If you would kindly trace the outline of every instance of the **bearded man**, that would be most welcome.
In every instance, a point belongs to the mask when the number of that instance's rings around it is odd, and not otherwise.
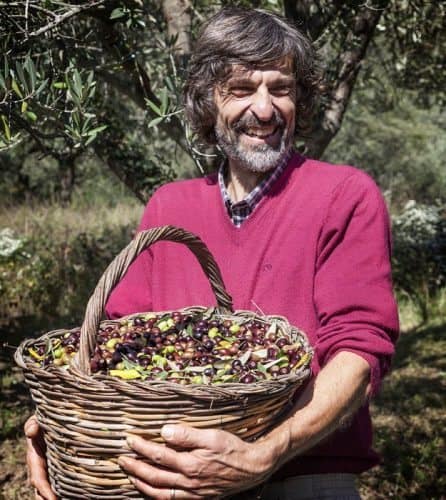
[[[139,230],[169,224],[185,228],[202,238],[217,260],[236,309],[250,309],[284,316],[306,333],[315,350],[312,380],[295,396],[294,407],[287,417],[265,436],[254,442],[245,442],[227,431],[195,429],[180,425],[165,425],[162,430],[166,446],[136,437],[129,439],[130,446],[147,460],[119,457],[119,462],[137,488],[148,497],[159,499],[186,499],[217,498],[240,493],[240,499],[260,494],[262,499],[359,498],[354,477],[378,463],[378,458],[371,448],[372,433],[367,401],[376,392],[390,364],[399,325],[391,286],[388,212],[378,189],[368,176],[352,167],[335,166],[305,158],[291,149],[295,137],[306,132],[319,83],[314,53],[308,40],[279,16],[264,11],[227,8],[218,13],[204,27],[197,42],[185,88],[186,113],[194,130],[208,143],[217,145],[226,157],[216,174],[203,178],[171,183],[160,188],[148,202]],[[188,248],[162,241],[141,254],[111,296],[106,310],[112,318],[136,312],[170,310],[196,304],[213,306],[214,300],[207,281]],[[37,424],[33,418],[26,424],[31,481],[43,497],[54,498],[46,478],[45,461],[39,454]]]

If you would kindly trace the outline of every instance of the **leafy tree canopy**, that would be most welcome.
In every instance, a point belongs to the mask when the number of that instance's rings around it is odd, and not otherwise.
[[[372,0],[365,2],[268,0],[247,2],[193,0],[98,0],[62,2],[58,0],[0,1],[0,148],[8,153],[18,146],[21,155],[35,154],[55,160],[68,195],[76,180],[76,168],[86,153],[97,155],[143,202],[156,185],[179,175],[192,175],[194,164],[204,171],[212,164],[213,156],[195,140],[185,125],[181,109],[181,83],[194,36],[200,23],[223,5],[234,4],[267,8],[282,12],[311,36],[319,49],[326,82],[326,90],[315,118],[313,131],[301,146],[311,156],[320,157],[340,129],[355,86],[359,82],[373,88],[375,97],[371,105],[384,110],[392,106],[391,89],[396,86],[410,90],[423,106],[439,105],[444,101],[445,76],[441,58],[446,49],[444,24],[446,7],[443,2],[426,2],[422,0]],[[1,168],[10,168],[12,162],[1,162]]]

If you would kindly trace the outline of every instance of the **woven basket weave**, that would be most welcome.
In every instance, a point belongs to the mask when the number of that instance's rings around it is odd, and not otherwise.
[[[235,433],[243,439],[253,440],[275,425],[288,409],[294,392],[310,374],[309,365],[312,351],[304,334],[290,325],[285,318],[278,316],[261,316],[249,311],[232,311],[232,300],[225,290],[219,269],[207,248],[197,237],[179,228],[167,226],[142,232],[115,258],[105,271],[88,303],[84,321],[81,328],[79,352],[69,370],[53,366],[42,368],[26,354],[29,348],[44,345],[51,339],[62,337],[68,330],[55,330],[40,337],[22,342],[15,354],[16,363],[22,368],[36,406],[36,415],[44,431],[50,479],[53,488],[59,497],[72,499],[87,498],[108,499],[143,498],[117,464],[118,455],[136,456],[127,446],[125,438],[129,432],[161,442],[160,431],[164,424],[181,422],[196,427],[221,429]],[[167,381],[137,380],[128,381],[98,373],[90,374],[90,359],[96,344],[96,334],[100,326],[106,327],[123,321],[100,321],[109,294],[141,251],[158,240],[167,240],[185,244],[194,253],[207,276],[219,306],[211,310],[204,307],[188,307],[179,311],[189,314],[213,314],[237,320],[254,320],[269,324],[274,321],[292,340],[301,340],[308,355],[308,361],[290,374],[250,384],[230,383],[215,385],[181,385]],[[135,314],[125,317],[130,319],[139,315]]]

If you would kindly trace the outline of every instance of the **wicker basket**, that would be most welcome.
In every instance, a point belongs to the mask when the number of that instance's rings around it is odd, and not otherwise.
[[[160,431],[163,424],[182,422],[196,427],[219,428],[232,432],[247,440],[253,440],[276,424],[289,408],[291,399],[296,389],[310,374],[309,365],[312,351],[304,334],[290,325],[285,318],[278,316],[260,316],[248,311],[232,312],[232,300],[225,290],[219,270],[211,254],[197,237],[181,229],[165,226],[140,233],[114,260],[105,271],[88,303],[81,332],[79,353],[69,370],[51,365],[44,370],[26,355],[28,348],[43,345],[50,339],[61,337],[67,330],[51,331],[38,339],[24,340],[16,351],[15,360],[23,370],[35,404],[37,417],[44,430],[50,479],[53,488],[59,497],[72,499],[87,498],[121,499],[126,498],[142,498],[117,463],[118,456],[124,454],[135,456],[126,444],[125,435],[130,432],[161,442]],[[209,280],[218,304],[213,310],[202,307],[190,307],[180,311],[197,315],[206,312],[223,315],[233,319],[250,319],[270,323],[274,321],[293,339],[300,338],[308,355],[307,362],[291,374],[251,384],[231,383],[216,385],[181,385],[166,381],[128,381],[102,374],[90,374],[90,357],[94,350],[98,328],[116,323],[116,321],[101,321],[104,306],[111,291],[124,274],[131,263],[142,250],[159,240],[169,240],[187,245],[197,258]]]

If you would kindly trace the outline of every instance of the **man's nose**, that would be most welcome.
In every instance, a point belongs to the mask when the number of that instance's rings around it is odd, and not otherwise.
[[[266,122],[270,120],[274,114],[274,110],[272,101],[270,93],[266,90],[259,90],[252,96],[251,112],[259,119],[257,120]]]

